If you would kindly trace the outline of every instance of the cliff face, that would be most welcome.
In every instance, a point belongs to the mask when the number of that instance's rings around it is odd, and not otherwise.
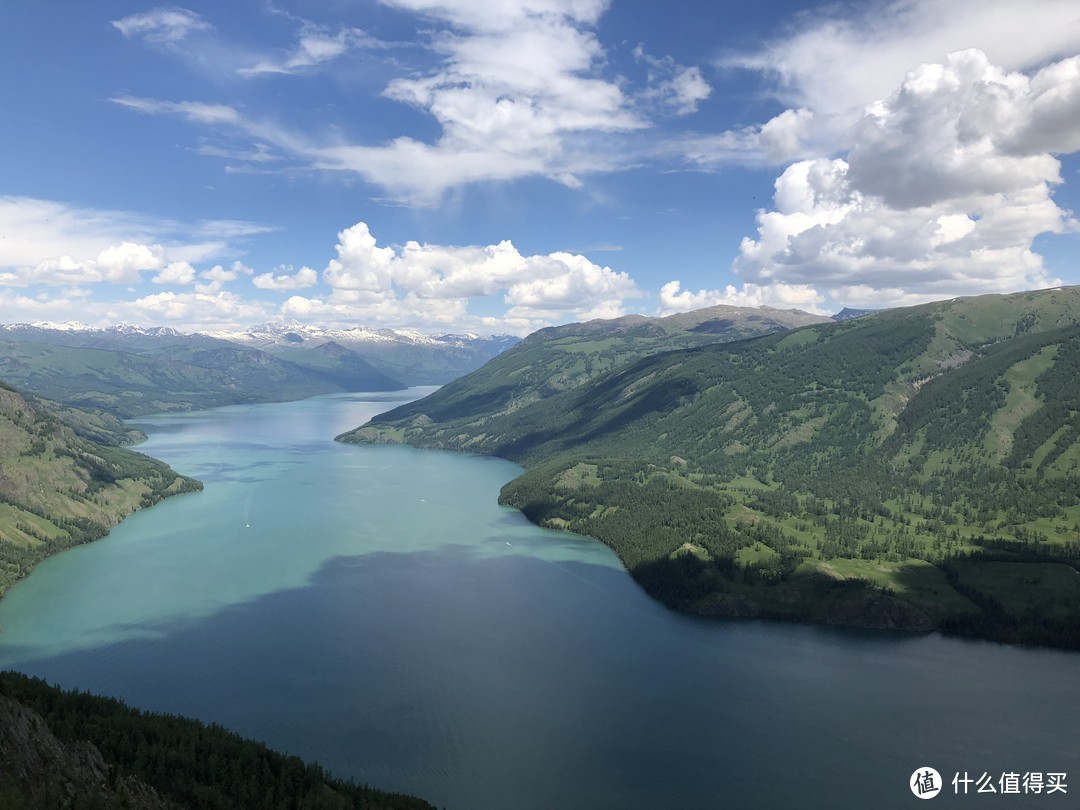
[[[13,808],[94,807],[120,807],[150,810],[165,810],[176,806],[163,801],[152,788],[132,777],[121,778],[105,762],[99,750],[89,742],[69,744],[58,740],[40,715],[8,697],[0,695],[0,806]]]

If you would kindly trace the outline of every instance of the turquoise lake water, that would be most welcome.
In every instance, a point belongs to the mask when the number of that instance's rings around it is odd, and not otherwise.
[[[127,519],[105,539],[50,558],[0,600],[0,664],[73,687],[114,695],[137,707],[198,716],[376,786],[415,793],[448,810],[519,808],[909,807],[917,802],[906,784],[916,768],[930,765],[950,780],[957,771],[971,776],[1063,772],[1076,784],[1064,795],[954,795],[950,784],[931,806],[1074,807],[1080,804],[1080,655],[944,637],[895,635],[760,621],[705,621],[670,612],[644,595],[605,546],[585,538],[539,529],[496,502],[499,488],[521,470],[500,460],[404,448],[336,445],[331,437],[429,389],[397,393],[338,395],[285,404],[231,407],[139,421],[151,438],[140,449],[205,482],[206,491],[169,500]]]

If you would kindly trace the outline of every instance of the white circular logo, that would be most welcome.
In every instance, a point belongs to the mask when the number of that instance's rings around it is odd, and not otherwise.
[[[933,768],[925,766],[917,769],[909,779],[909,786],[913,794],[920,799],[929,799],[934,797],[939,793],[943,786],[940,774]]]

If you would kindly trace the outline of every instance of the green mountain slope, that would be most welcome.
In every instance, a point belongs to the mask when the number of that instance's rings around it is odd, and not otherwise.
[[[412,416],[409,442],[428,444],[429,438],[419,439],[411,435],[430,426],[439,436],[430,438],[431,446],[499,453],[500,425],[528,422],[531,406],[575,388],[599,376],[646,356],[676,349],[735,341],[831,320],[797,310],[719,306],[660,318],[648,318],[637,315],[546,328],[534,333],[472,373],[458,379],[418,403],[408,404],[377,420],[379,424],[394,423],[387,431],[367,426],[358,438],[367,441],[402,441],[404,436],[396,427]]]
[[[282,359],[257,350],[202,338],[193,342],[181,341],[136,352],[25,341],[0,341],[0,380],[52,400],[85,408],[96,408],[124,418],[156,412],[198,409],[223,405],[300,399],[318,394],[360,390],[399,390],[405,385],[375,369],[355,353],[345,350],[335,355],[332,350],[311,350],[298,359]]]
[[[1080,287],[1007,296],[984,296],[892,311],[737,343],[691,348],[648,357],[517,410],[474,408],[464,421],[433,396],[381,416],[347,438],[376,440],[394,435],[420,446],[473,448],[519,461],[529,467],[500,496],[540,524],[575,530],[609,543],[647,591],[675,607],[700,613],[777,616],[874,627],[941,628],[1004,639],[1080,647]]]
[[[171,495],[201,489],[199,482],[178,475],[164,463],[120,447],[100,444],[80,436],[73,427],[11,389],[0,385],[0,594],[43,558],[72,546],[98,538],[128,514]],[[102,423],[91,414],[86,420],[103,431]],[[56,412],[70,413],[70,409],[57,407]]]

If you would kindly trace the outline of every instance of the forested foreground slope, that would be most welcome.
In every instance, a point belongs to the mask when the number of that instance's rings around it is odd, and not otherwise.
[[[111,527],[136,509],[148,506],[170,495],[202,489],[198,481],[179,475],[164,463],[116,445],[130,441],[130,432],[121,422],[110,417],[29,399],[0,383],[0,594],[46,556],[106,534]],[[61,416],[74,420],[70,425]]]
[[[39,680],[8,671],[0,674],[0,808],[33,810],[128,808],[212,810],[275,810],[422,810],[434,807],[423,800],[333,778],[320,767],[273,751],[221,728],[185,718],[137,711],[115,700],[77,692],[64,692]]]
[[[684,349],[650,356],[518,408],[482,408],[484,392],[455,391],[458,410],[436,395],[381,415],[345,440],[404,441],[420,446],[478,450],[521,462],[529,470],[505,487],[500,498],[539,523],[596,537],[612,547],[645,590],[674,607],[698,613],[794,618],[869,627],[936,628],[1013,641],[1080,647],[1080,287],[1000,296],[982,296],[890,311],[741,342]]]

